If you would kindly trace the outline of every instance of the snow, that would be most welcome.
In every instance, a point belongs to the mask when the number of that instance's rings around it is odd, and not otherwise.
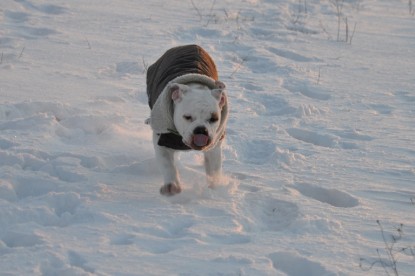
[[[408,10],[408,1],[366,0],[346,0],[341,8],[339,29],[336,4],[344,1],[283,0],[168,1],[121,1],[5,0],[0,9],[0,275],[362,275],[394,274],[387,247],[393,245],[398,275],[412,275],[415,268],[415,90],[415,17]],[[221,80],[227,84],[231,112],[224,149],[224,176],[216,189],[207,188],[203,168],[203,157],[198,153],[183,153],[178,158],[184,189],[180,195],[167,198],[158,193],[163,181],[154,157],[149,126],[144,124],[149,115],[145,83],[145,69],[170,47],[197,42],[209,52],[217,64]],[[403,235],[394,242],[390,235],[399,236],[400,228]],[[346,16],[349,32],[346,38]]]

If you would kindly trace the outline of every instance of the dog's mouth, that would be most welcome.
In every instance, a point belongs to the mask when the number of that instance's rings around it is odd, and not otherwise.
[[[197,146],[199,147],[203,147],[207,145],[209,142],[209,136],[202,134],[195,134],[192,139],[192,143]]]
[[[202,150],[208,146],[211,142],[210,138],[208,135],[202,134],[194,134],[192,137],[191,143],[189,143],[191,148],[195,150]]]

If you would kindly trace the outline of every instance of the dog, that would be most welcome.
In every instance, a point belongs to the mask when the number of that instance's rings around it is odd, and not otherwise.
[[[175,155],[176,151],[196,150],[204,153],[204,165],[209,187],[213,187],[222,173],[222,143],[225,136],[225,132],[228,115],[228,102],[225,84],[219,80],[215,63],[206,51],[198,45],[186,45],[173,48],[167,51],[153,64],[147,69],[147,93],[149,106],[151,110],[150,118],[147,122],[151,126],[153,133],[153,141],[157,163],[163,175],[164,183],[160,190],[161,194],[167,196],[178,194],[182,191],[179,174],[175,164]]]

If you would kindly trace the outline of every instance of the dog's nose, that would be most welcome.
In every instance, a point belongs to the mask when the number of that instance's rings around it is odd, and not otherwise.
[[[204,126],[199,126],[195,128],[193,132],[195,134],[199,134],[208,135],[208,131],[206,127]]]

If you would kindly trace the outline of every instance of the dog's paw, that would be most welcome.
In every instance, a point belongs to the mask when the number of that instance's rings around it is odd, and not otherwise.
[[[207,175],[207,180],[208,188],[214,189],[215,188],[219,185],[221,185],[221,183],[223,180],[222,174],[220,173],[215,173],[211,175]]]
[[[167,196],[172,196],[181,192],[181,188],[178,184],[172,183],[168,183],[170,184],[166,184],[160,188],[160,194]]]

